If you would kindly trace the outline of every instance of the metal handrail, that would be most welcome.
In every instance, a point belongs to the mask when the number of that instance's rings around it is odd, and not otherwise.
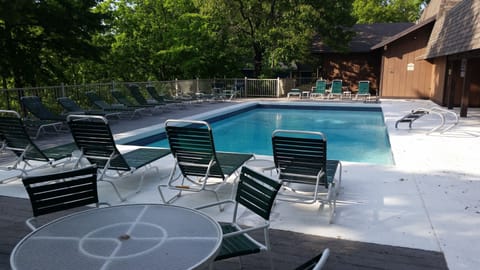
[[[442,134],[455,126],[459,123],[459,119],[456,113],[442,108],[437,107],[434,107],[430,108],[419,108],[415,110],[424,110],[428,112],[429,114],[433,114],[439,116],[441,121],[441,123],[433,128],[429,131],[428,130],[427,135],[437,131]],[[454,119],[454,123],[446,127],[445,127],[447,120],[446,116],[448,115],[453,115]]]

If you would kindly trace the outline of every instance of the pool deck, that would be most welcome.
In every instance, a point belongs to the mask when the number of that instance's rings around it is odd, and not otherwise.
[[[480,169],[478,165],[480,149],[480,110],[469,108],[468,118],[460,118],[459,124],[444,133],[437,132],[427,133],[440,122],[438,115],[431,114],[423,117],[413,123],[411,130],[406,123],[400,123],[397,130],[394,123],[413,109],[436,107],[433,102],[422,100],[381,100],[380,106],[383,110],[396,165],[386,166],[348,162],[343,163],[342,187],[337,202],[337,214],[332,225],[327,222],[327,211],[320,211],[317,205],[303,205],[278,202],[273,209],[271,228],[337,239],[341,239],[442,252],[450,270],[476,269],[480,263],[478,255],[480,251],[480,180]],[[134,134],[148,132],[143,128],[153,125],[160,125],[168,118],[182,118],[191,115],[201,116],[205,111],[220,110],[228,106],[239,106],[237,101],[194,106],[187,109],[173,109],[168,113],[132,120],[121,120],[117,123],[112,123],[112,129],[119,142]],[[174,162],[170,156],[154,162],[160,169],[160,176],[151,174],[146,176],[144,187],[141,192],[130,197],[125,203],[161,202],[156,187],[161,181],[165,181]],[[0,195],[28,198],[19,180],[0,185]],[[189,206],[199,205],[212,200],[206,194],[201,193],[190,196],[183,196],[177,204]],[[107,183],[99,183],[100,200],[116,204],[120,203]],[[125,191],[129,189],[133,181],[126,180],[119,183],[120,187]],[[215,211],[208,212],[219,219],[224,219],[229,209],[222,213]],[[245,224],[251,224],[255,222],[253,218],[244,215]],[[52,140],[39,139],[39,145],[50,145]],[[63,140],[68,140],[69,136],[58,136],[54,143],[59,143]],[[298,101],[291,99],[274,101],[292,103]],[[227,197],[229,188],[222,195]]]

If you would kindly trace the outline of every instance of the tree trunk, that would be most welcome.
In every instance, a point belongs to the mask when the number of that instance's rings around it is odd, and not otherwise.
[[[262,69],[263,55],[264,49],[258,44],[254,44],[254,77],[257,78],[262,74]]]

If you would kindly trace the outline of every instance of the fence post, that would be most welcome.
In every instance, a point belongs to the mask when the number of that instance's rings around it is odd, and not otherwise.
[[[197,76],[196,81],[196,92],[198,95],[199,91],[199,79]]]
[[[277,77],[277,82],[276,97],[279,98],[280,96],[280,79],[281,78]]]
[[[244,96],[247,97],[248,97],[247,93],[248,93],[247,89],[247,85],[248,79],[245,75],[244,80],[244,91],[243,89],[244,93]]]
[[[175,96],[178,96],[178,78],[175,78]]]
[[[63,82],[62,81],[61,86],[62,97],[66,97],[65,88],[65,86]]]

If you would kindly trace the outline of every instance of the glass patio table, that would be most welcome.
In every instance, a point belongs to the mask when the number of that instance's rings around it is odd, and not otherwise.
[[[198,269],[206,267],[213,261],[220,248],[222,240],[222,231],[219,223],[203,213],[192,209],[177,206],[156,204],[133,204],[100,208],[84,211],[69,215],[53,221],[39,228],[23,238],[16,246],[12,252],[10,262],[12,269],[26,269],[30,270],[39,269],[146,269]]]

